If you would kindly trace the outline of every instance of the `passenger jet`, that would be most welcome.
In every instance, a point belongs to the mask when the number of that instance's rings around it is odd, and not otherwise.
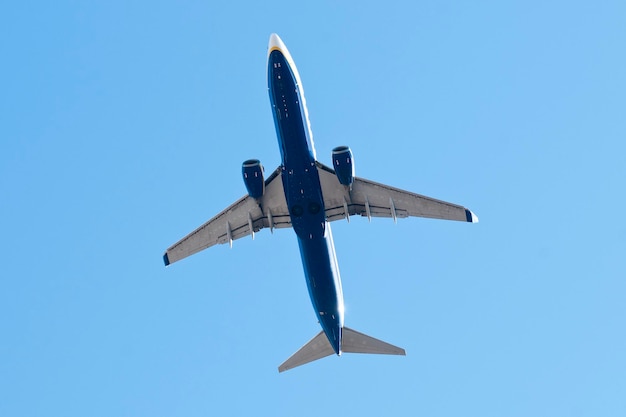
[[[317,161],[302,82],[291,55],[278,35],[272,34],[269,40],[267,63],[268,90],[281,156],[281,163],[266,180],[260,160],[252,159],[243,162],[241,173],[248,193],[197,229],[167,249],[163,257],[166,266],[216,244],[232,244],[233,240],[254,234],[264,228],[293,228],[297,237],[310,298],[322,331],[278,367],[279,372],[334,354],[351,353],[365,353],[405,355],[405,350],[361,333],[344,326],[344,303],[341,283],[330,223],[342,219],[349,220],[352,215],[371,217],[406,218],[410,216],[471,222],[478,222],[477,217],[469,210],[463,207],[356,177],[352,150],[347,146],[339,146],[332,150],[332,168]]]

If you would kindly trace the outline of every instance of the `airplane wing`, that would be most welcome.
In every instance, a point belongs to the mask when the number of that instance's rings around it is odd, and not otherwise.
[[[250,235],[254,237],[254,233],[269,226],[269,229],[291,227],[291,223],[282,185],[281,172],[282,167],[278,167],[265,182],[265,192],[259,202],[247,195],[241,198],[191,233],[167,249],[163,257],[166,266],[214,245],[228,243],[232,245],[232,241]]]
[[[352,215],[359,215],[369,217],[390,217],[394,219],[409,217],[420,217],[471,222],[478,222],[478,218],[469,210],[464,207],[374,182],[361,178],[355,177],[351,190],[347,187],[340,184],[333,169],[317,162],[320,180],[328,221],[347,219]]]

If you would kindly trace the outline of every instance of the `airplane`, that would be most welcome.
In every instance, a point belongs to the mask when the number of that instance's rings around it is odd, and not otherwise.
[[[332,150],[332,169],[317,160],[302,82],[290,52],[277,34],[271,34],[267,53],[267,69],[268,89],[282,162],[265,180],[263,167],[258,159],[245,160],[242,165],[242,174],[247,194],[166,250],[163,258],[166,266],[214,245],[228,243],[231,248],[234,240],[253,234],[264,228],[275,229],[292,227],[297,237],[308,291],[317,318],[322,329],[317,335],[279,366],[279,373],[333,354],[358,353],[405,355],[405,350],[344,326],[344,305],[342,288],[330,223],[353,216],[393,218],[420,217],[478,223],[478,218],[469,210],[464,207],[356,177],[353,154],[349,146],[338,146]]]

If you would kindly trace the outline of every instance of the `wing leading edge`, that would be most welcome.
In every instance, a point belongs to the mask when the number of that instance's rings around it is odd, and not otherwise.
[[[259,201],[254,199],[247,195],[241,198],[211,219],[167,249],[163,257],[166,266],[214,245],[228,243],[232,245],[232,241],[250,235],[254,238],[254,233],[264,228],[282,228],[291,227],[291,223],[284,194],[281,176],[282,167],[278,167],[265,182],[265,192]]]
[[[470,222],[478,222],[477,216],[468,209],[462,206],[435,199],[357,177],[355,178],[351,189],[339,183],[334,170],[318,162],[317,164],[328,221],[347,219],[352,215],[359,215],[369,217],[389,217],[395,219],[409,217],[419,217]]]

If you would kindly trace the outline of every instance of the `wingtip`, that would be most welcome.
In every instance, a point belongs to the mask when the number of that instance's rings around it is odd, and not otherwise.
[[[169,258],[167,252],[163,255],[163,259],[165,266],[169,266],[170,264]]]
[[[479,221],[478,217],[471,211],[467,209],[466,210],[466,218],[467,222],[474,223],[478,223]]]

